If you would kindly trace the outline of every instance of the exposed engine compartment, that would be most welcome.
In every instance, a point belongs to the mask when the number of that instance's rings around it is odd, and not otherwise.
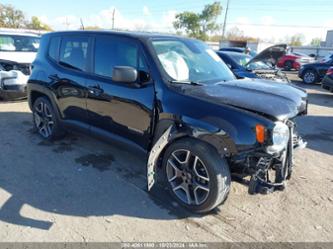
[[[288,78],[285,73],[284,73],[279,70],[254,70],[253,72],[258,76],[263,79],[271,80],[275,81],[284,82],[290,82]]]

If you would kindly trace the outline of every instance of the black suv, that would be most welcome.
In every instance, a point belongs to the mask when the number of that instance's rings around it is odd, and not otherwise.
[[[293,164],[293,149],[306,145],[296,133],[294,118],[307,112],[307,96],[304,91],[292,86],[263,80],[236,80],[232,73],[213,50],[200,41],[174,36],[104,31],[75,31],[49,33],[42,37],[40,47],[28,85],[29,104],[33,114],[34,127],[44,139],[55,139],[64,135],[65,128],[75,128],[121,144],[125,144],[127,149],[132,148],[146,152],[147,158],[147,183],[149,191],[156,180],[167,185],[173,197],[182,205],[195,212],[207,212],[221,204],[226,198],[230,189],[231,173],[239,177],[250,176],[249,193],[266,192],[284,188],[284,180],[290,177]],[[269,175],[273,175],[274,179],[269,179]]]
[[[313,84],[321,81],[325,76],[329,68],[333,66],[333,58],[328,57],[326,60],[320,62],[305,64],[301,67],[298,73],[298,77],[302,79],[304,83],[309,84]]]

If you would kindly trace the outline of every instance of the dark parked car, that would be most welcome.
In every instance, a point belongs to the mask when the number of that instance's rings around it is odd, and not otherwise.
[[[333,59],[332,59],[328,57],[328,59],[321,62],[306,64],[301,67],[298,73],[298,76],[302,79],[304,83],[311,84],[313,84],[319,82],[323,79],[326,74],[327,70],[332,66],[333,66]]]
[[[181,37],[151,34],[101,31],[50,32],[42,37],[40,47],[28,85],[29,104],[33,114],[34,127],[39,134],[46,139],[60,138],[68,128],[84,131],[120,145],[125,143],[127,151],[131,148],[147,154],[147,183],[149,191],[157,179],[161,180],[170,190],[171,195],[182,205],[195,212],[206,212],[216,207],[224,201],[229,193],[232,173],[242,177],[251,176],[250,193],[271,191],[283,188],[284,182],[291,174],[294,150],[305,145],[297,134],[294,117],[307,113],[307,93],[291,86],[262,81],[236,80],[232,73],[215,52],[202,42]],[[268,179],[268,172],[275,173],[275,179]]]
[[[331,92],[333,92],[333,67],[330,67],[327,72],[325,76],[322,81],[322,88],[323,88]]]
[[[219,51],[224,52],[231,52],[242,53],[246,54],[247,53],[252,57],[256,56],[258,54],[254,51],[250,50],[247,51],[247,48],[241,47],[223,47],[225,48],[220,48]]]
[[[254,57],[241,53],[236,52],[218,51],[216,52],[220,57],[228,66],[232,70],[236,77],[240,79],[245,77],[250,78],[261,78],[268,79],[280,82],[289,82],[286,74],[279,69],[275,68],[272,64],[274,64],[285,53],[286,45],[281,44],[269,48],[260,53]]]

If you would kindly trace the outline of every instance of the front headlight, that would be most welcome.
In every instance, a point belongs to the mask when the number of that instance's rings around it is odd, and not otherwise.
[[[271,154],[277,153],[282,151],[285,147],[286,149],[289,139],[289,129],[287,125],[281,122],[276,122],[274,127],[272,131],[272,145],[267,147],[267,152]]]

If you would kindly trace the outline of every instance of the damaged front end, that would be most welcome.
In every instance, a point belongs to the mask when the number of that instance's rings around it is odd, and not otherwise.
[[[275,81],[277,82],[290,83],[290,81],[285,73],[280,70],[276,69],[278,70],[273,69],[271,70],[263,70],[257,69],[259,70],[253,70],[253,74],[254,72],[258,77],[262,79]]]
[[[297,133],[295,123],[289,120],[285,124],[288,128],[288,141],[282,150],[278,151],[273,151],[268,147],[264,150],[256,150],[243,153],[232,159],[232,163],[237,172],[234,176],[241,177],[250,176],[249,186],[248,190],[250,194],[257,194],[255,193],[267,194],[277,190],[283,190],[285,187],[285,180],[288,180],[291,176],[294,164],[294,151],[300,149],[305,148],[307,144]]]
[[[27,82],[29,77],[31,73],[31,64],[27,63],[20,63],[4,60],[0,60],[0,98],[7,100],[8,99],[18,99],[26,97],[26,92]]]

